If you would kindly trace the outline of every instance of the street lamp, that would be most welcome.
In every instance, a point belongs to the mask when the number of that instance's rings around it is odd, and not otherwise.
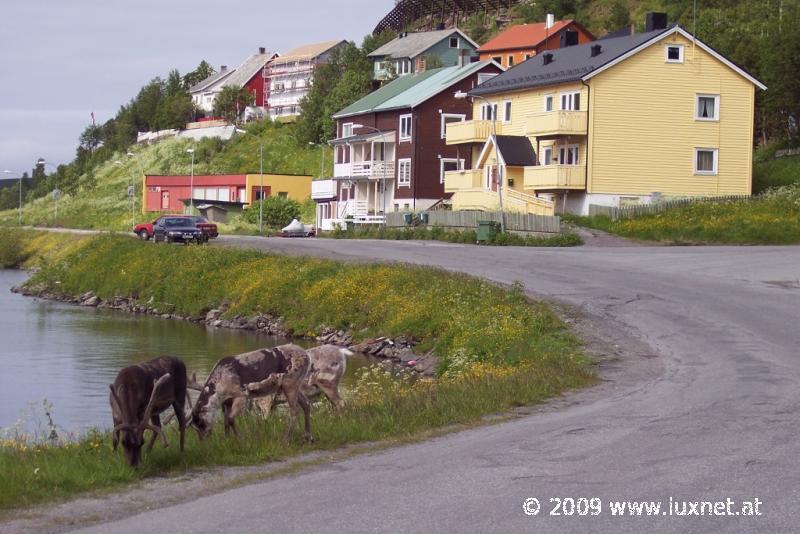
[[[22,226],[22,179],[23,175],[17,172],[9,170],[4,170],[3,173],[6,174],[17,174],[19,179],[19,225]]]
[[[383,148],[383,159],[382,164],[383,168],[382,189],[383,216],[384,226],[386,223],[386,216],[387,212],[386,207],[386,173],[387,169],[385,141],[382,139],[381,143]],[[372,130],[382,136],[385,135],[383,131],[377,128],[360,124],[353,124],[352,127],[353,130],[364,128]],[[372,157],[374,158],[374,153]]]
[[[193,187],[194,165],[194,158],[195,148],[190,148],[185,151],[191,154],[191,166],[190,189],[190,214],[194,215],[193,192]]]
[[[500,212],[500,218],[501,232],[505,232],[505,218],[503,206],[503,200],[502,191],[504,183],[502,168],[499,164],[499,157],[497,157],[498,187],[498,196]],[[497,113],[491,102],[483,96],[475,95],[471,98],[477,98],[483,100],[489,107],[490,112],[492,116],[492,138],[497,156],[499,154],[499,149],[497,141],[496,123]],[[461,100],[468,98],[469,96],[465,91],[459,91],[454,94],[454,98]]]
[[[241,128],[235,128],[235,132],[247,135],[249,135],[258,139],[259,147],[259,161],[260,183],[260,190],[259,195],[260,199],[259,206],[259,234],[263,234],[263,218],[264,184],[263,161],[263,142],[261,138]]]
[[[135,227],[135,215],[136,193],[135,195],[136,187],[136,180],[133,179],[133,173],[131,173],[131,184],[129,188],[129,196],[131,200],[131,208],[132,224],[132,228]],[[142,167],[141,162],[132,151],[128,151],[126,155],[130,158],[134,158],[136,160],[141,176],[145,176],[144,175]]]
[[[58,188],[56,182],[54,189],[52,193],[54,200],[54,227],[57,223],[58,202],[61,192]],[[44,167],[48,165],[57,172],[57,168],[52,164],[49,163],[41,157],[36,161],[36,165]],[[56,178],[57,180],[57,173]]]

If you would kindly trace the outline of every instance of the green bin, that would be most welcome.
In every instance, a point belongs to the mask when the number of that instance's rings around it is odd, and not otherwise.
[[[491,240],[499,231],[499,223],[493,221],[489,221],[484,220],[478,221],[477,234],[477,242],[487,242]]]
[[[409,213],[405,213],[407,214],[403,214],[403,219],[405,224],[408,225],[412,224],[413,220],[413,214]]]
[[[351,220],[347,220],[345,221],[346,227],[346,231],[350,233],[354,232],[355,227],[355,223]]]
[[[429,221],[429,214],[427,213],[421,213],[419,216],[419,217],[421,224],[427,225]]]

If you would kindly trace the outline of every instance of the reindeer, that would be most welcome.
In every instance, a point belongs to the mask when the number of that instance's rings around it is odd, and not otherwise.
[[[350,350],[333,345],[328,344],[306,349],[310,362],[310,368],[302,385],[302,391],[308,400],[312,400],[323,394],[337,410],[343,408],[344,402],[338,391],[339,384],[346,370],[346,357],[354,355]],[[277,392],[257,399],[257,405],[267,417],[276,405],[283,400]]]
[[[184,435],[186,423],[184,408],[184,401],[187,395],[187,375],[185,365],[180,359],[172,357],[161,357],[122,369],[118,374],[113,384],[109,384],[110,392],[109,400],[111,407],[114,426],[112,433],[113,447],[115,452],[120,440],[129,466],[137,468],[141,461],[141,450],[144,443],[144,431],[150,429],[153,433],[146,451],[151,451],[157,437],[161,438],[165,448],[169,445],[161,428],[161,423],[159,414],[171,406],[179,422],[180,440],[180,450],[184,451]]]
[[[304,439],[309,442],[313,441],[310,426],[310,406],[300,387],[310,367],[308,354],[301,347],[291,344],[268,349],[262,349],[232,357],[223,358],[215,365],[203,386],[193,382],[190,387],[199,390],[200,394],[192,410],[190,423],[196,430],[201,440],[211,435],[216,411],[221,407],[224,417],[224,428],[227,435],[231,431],[238,436],[235,424],[235,417],[246,408],[248,399],[279,393],[285,395],[289,406],[290,418],[284,441],[288,442],[291,438],[297,417],[298,407],[302,408],[304,415]]]

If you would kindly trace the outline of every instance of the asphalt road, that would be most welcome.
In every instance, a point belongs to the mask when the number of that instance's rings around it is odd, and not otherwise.
[[[575,306],[611,326],[603,333],[631,351],[606,373],[607,383],[515,420],[355,458],[93,527],[94,532],[399,532],[624,532],[667,531],[782,532],[797,531],[800,479],[800,247],[743,247],[534,249],[462,246],[439,243],[223,238],[219,244],[265,247],[283,252],[340,258],[402,261],[438,266],[508,283],[519,281],[532,293]],[[677,501],[760,501],[761,517],[664,516],[670,496]],[[611,515],[609,501],[664,500],[660,516],[624,518]],[[600,498],[600,515],[571,515],[551,516],[551,498]],[[523,514],[523,500],[538,497],[541,508],[537,516]]]

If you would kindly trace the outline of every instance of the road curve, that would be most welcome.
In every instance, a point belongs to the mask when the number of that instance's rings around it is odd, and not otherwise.
[[[627,358],[605,386],[571,395],[556,408],[537,410],[530,416],[327,465],[300,474],[259,483],[93,527],[86,531],[256,532],[492,532],[793,531],[797,530],[800,444],[800,247],[657,247],[549,249],[465,246],[431,242],[401,242],[267,239],[222,237],[219,244],[264,248],[280,252],[356,260],[402,261],[459,271],[506,283],[521,281],[530,292],[577,307],[587,313],[621,324],[623,331],[605,333],[623,344],[642,341],[649,349]],[[611,515],[610,500],[662,500],[664,512],[670,496],[679,501],[761,501],[759,517],[727,516],[668,516],[623,518]],[[595,516],[550,516],[551,498],[601,498],[602,512]],[[523,514],[523,500],[538,497],[542,509],[536,517]],[[634,369],[647,369],[646,376],[635,376]]]

